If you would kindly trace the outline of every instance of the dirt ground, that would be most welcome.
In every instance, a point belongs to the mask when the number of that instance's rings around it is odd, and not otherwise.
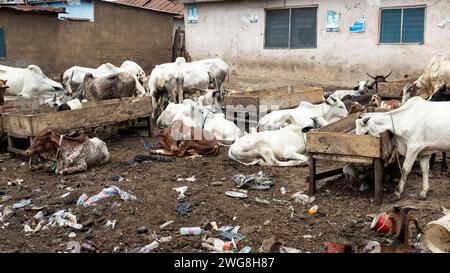
[[[420,221],[421,226],[442,216],[441,206],[450,207],[449,194],[449,178],[436,174],[430,180],[431,190],[426,201],[419,201],[416,196],[421,188],[421,176],[413,173],[408,180],[402,199],[396,203],[390,201],[396,183],[384,183],[384,202],[381,207],[374,204],[373,181],[369,191],[363,193],[358,190],[358,185],[351,185],[342,178],[319,182],[315,202],[304,206],[292,201],[290,196],[297,191],[307,191],[308,186],[304,179],[308,174],[308,167],[288,168],[264,168],[257,166],[244,166],[227,158],[227,147],[222,148],[218,157],[178,158],[173,162],[150,162],[127,168],[120,168],[114,165],[126,161],[138,154],[147,154],[143,147],[144,141],[154,143],[153,139],[126,137],[107,142],[112,159],[107,165],[90,169],[84,173],[62,176],[42,171],[31,172],[25,159],[0,157],[0,194],[0,211],[22,199],[33,198],[32,204],[13,211],[0,225],[0,252],[53,252],[64,251],[68,242],[75,241],[97,247],[101,252],[130,252],[153,241],[151,234],[154,230],[158,236],[173,236],[171,241],[162,243],[154,252],[210,252],[201,245],[203,236],[214,236],[208,231],[201,235],[180,236],[179,228],[201,226],[204,221],[215,221],[220,226],[227,225],[240,226],[239,233],[247,237],[238,243],[238,250],[248,245],[256,252],[263,240],[275,235],[286,246],[300,249],[305,252],[325,252],[324,242],[351,243],[355,251],[359,251],[371,240],[387,243],[394,238],[389,234],[383,234],[370,230],[370,220],[367,215],[391,209],[394,204],[411,205],[419,209],[414,213]],[[261,170],[275,177],[275,185],[269,190],[249,190],[247,199],[237,199],[227,196],[225,192],[235,187],[231,179],[234,174],[253,174]],[[69,209],[85,227],[81,231],[68,227],[58,227],[33,233],[24,231],[25,223],[34,229],[38,221],[32,218],[41,206],[46,220],[54,213],[62,209]],[[137,200],[125,202],[117,196],[102,199],[94,206],[84,207],[75,205],[82,192],[92,196],[111,184],[137,196]],[[175,210],[178,194],[173,188],[187,185],[186,199],[194,206],[189,216],[178,216]],[[290,218],[289,203],[262,204],[255,201],[255,197],[290,201],[294,208],[294,218]],[[334,163],[318,161],[318,171],[339,167]],[[312,216],[306,212],[314,204],[318,205],[320,214]],[[126,179],[121,182],[110,181],[111,175],[121,175]],[[195,182],[177,181],[177,178],[187,178],[193,175],[197,178]],[[170,219],[175,222],[163,230],[158,227]],[[116,220],[115,229],[105,226],[108,220]],[[22,185],[7,185],[17,179],[23,179]],[[148,233],[138,233],[140,226],[147,226]],[[288,192],[286,196],[281,196],[280,187],[285,187]],[[72,190],[67,197],[61,198],[69,186]],[[413,238],[417,235],[416,229],[411,228]],[[77,235],[73,238],[67,237],[72,231]],[[213,182],[223,182],[221,186],[212,185]]]

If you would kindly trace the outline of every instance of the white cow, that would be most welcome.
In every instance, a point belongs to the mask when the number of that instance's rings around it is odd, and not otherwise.
[[[203,96],[198,97],[197,102],[199,105],[214,113],[222,113],[222,102],[223,98],[220,93],[220,91],[212,90],[207,90],[206,94],[202,95]]]
[[[0,79],[7,80],[9,88],[6,91],[7,94],[21,96],[25,98],[39,98],[40,103],[44,103],[47,99],[53,99],[56,94],[57,97],[61,97],[66,93],[62,85],[48,78],[37,65],[30,65],[25,68],[17,68],[0,65]]]
[[[156,118],[156,114],[158,109],[164,110],[163,107],[162,102],[164,95],[168,95],[170,101],[179,103],[183,102],[183,86],[184,78],[183,73],[179,66],[174,63],[168,63],[164,64],[155,66],[147,80],[147,89],[152,100],[153,118]]]
[[[224,118],[224,114],[215,114],[200,106],[191,100],[185,100],[180,104],[170,103],[157,120],[157,125],[161,127],[168,127],[176,120],[182,120],[187,125],[193,127],[201,128],[210,132],[213,134],[221,145],[231,145],[235,140],[239,138],[242,134],[238,127],[232,122]]]
[[[217,81],[217,86],[215,86],[219,89],[222,89],[222,85],[226,78],[229,72],[229,65],[221,59],[217,58],[206,59],[192,62],[186,63],[186,60],[182,57],[178,57],[175,62],[177,64],[181,67],[187,65],[191,67],[202,67],[207,70],[205,71],[210,71],[214,75],[215,81]]]
[[[141,67],[135,63],[131,61],[126,61],[120,66],[122,67],[117,67],[110,63],[103,64],[96,68],[91,68],[76,66],[71,67],[64,72],[61,77],[61,82],[68,92],[71,95],[75,94],[83,83],[85,75],[89,73],[93,75],[95,78],[109,75],[121,72],[127,72],[132,75],[135,79],[138,96],[145,96],[147,93],[144,86],[146,79],[145,74]]]
[[[257,164],[271,166],[305,166],[308,162],[308,157],[303,155],[306,151],[306,131],[312,127],[320,127],[327,124],[321,117],[317,119],[311,119],[313,126],[306,128],[302,128],[296,125],[290,124],[278,130],[252,133],[247,134],[238,139],[229,149],[228,156],[232,159],[244,165],[253,165]]]
[[[215,86],[217,85],[214,74],[204,65],[192,65],[192,63],[180,62],[180,56],[175,63],[180,67],[183,73],[184,78],[183,87],[183,92],[185,96],[189,94],[190,95],[198,91],[203,93],[209,88],[210,82],[213,82]]]
[[[276,130],[283,127],[288,124],[294,124],[302,128],[307,127],[312,117],[323,117],[327,122],[332,122],[345,117],[349,114],[344,104],[339,98],[330,97],[322,103],[317,105],[306,102],[301,102],[297,108],[274,111],[262,117],[259,122],[257,128],[258,131]]]
[[[369,134],[377,136],[384,131],[389,131],[394,134],[394,139],[398,152],[405,157],[402,169],[402,176],[398,186],[394,194],[399,198],[403,190],[407,177],[411,170],[416,159],[419,158],[423,179],[423,185],[420,194],[420,198],[425,198],[429,187],[429,162],[431,154],[437,152],[450,152],[450,118],[450,102],[433,102],[424,100],[419,97],[414,97],[409,100],[402,106],[398,109],[383,113],[368,113],[363,115],[363,118],[356,120],[356,134]]]
[[[373,86],[368,85],[368,81],[364,80],[365,81],[360,81],[358,82],[358,86],[354,87],[353,90],[337,90],[330,94],[330,96],[341,99],[347,95],[358,96],[365,94],[365,93],[367,90],[368,89],[373,89]]]

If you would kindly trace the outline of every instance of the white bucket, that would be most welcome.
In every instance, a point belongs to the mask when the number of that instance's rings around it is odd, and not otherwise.
[[[443,217],[435,221],[433,221],[427,224],[424,231],[424,236],[422,242],[431,252],[436,253],[450,253],[450,214],[448,214]]]

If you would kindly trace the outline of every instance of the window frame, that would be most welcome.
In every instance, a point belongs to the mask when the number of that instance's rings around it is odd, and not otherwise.
[[[405,6],[401,6],[385,7],[379,8],[378,15],[378,35],[377,44],[380,45],[424,45],[426,40],[425,39],[426,30],[427,12],[427,6],[426,4],[423,4],[419,5]],[[404,14],[403,10],[406,9],[413,9],[415,8],[424,8],[423,37],[423,41],[421,42],[408,42],[406,43],[402,42],[403,38],[403,18]],[[381,33],[382,15],[382,11],[385,10],[392,10],[394,9],[398,9],[402,10],[401,15],[400,38],[400,42],[396,43],[385,43],[381,42]]]
[[[318,47],[318,31],[319,27],[318,16],[319,5],[315,4],[317,5],[303,5],[297,6],[281,7],[277,7],[265,8],[264,11],[264,26],[263,45],[263,49],[266,50],[274,50],[272,49],[278,50],[282,49],[283,50],[292,50],[313,49],[317,49]],[[292,48],[291,45],[291,27],[292,9],[301,9],[304,8],[314,8],[316,9],[315,18],[316,18],[315,41],[314,40],[315,46],[313,47],[306,47],[296,48],[298,47]],[[280,10],[285,10],[288,9],[289,11],[289,18],[288,41],[288,47],[266,47],[266,37],[267,15],[267,11]]]
[[[0,60],[6,60],[7,55],[6,40],[6,31],[5,27],[1,26],[0,25],[0,29],[3,29],[3,40],[4,56],[0,56]]]

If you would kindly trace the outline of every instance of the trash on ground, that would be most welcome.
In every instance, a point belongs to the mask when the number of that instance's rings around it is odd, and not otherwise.
[[[175,210],[176,210],[178,215],[183,216],[185,216],[189,214],[192,210],[192,206],[190,202],[183,200],[182,201],[178,201]]]
[[[7,184],[7,185],[12,186],[21,186],[24,181],[23,179],[16,179],[12,181],[8,181]]]
[[[25,233],[29,232],[33,232],[33,228],[32,230],[31,227],[27,224],[25,225],[24,226],[24,231]]]
[[[311,197],[305,194],[301,191],[299,192],[297,192],[292,195],[292,198],[294,198],[294,201],[303,205],[309,204],[315,201],[315,197],[313,196],[311,196]]]
[[[184,227],[180,228],[180,234],[183,235],[197,235],[203,233],[204,230],[200,227]]]
[[[246,175],[248,176],[241,174],[237,174],[232,177],[232,180],[238,188],[245,188],[259,190],[265,190],[269,189],[275,184],[274,179],[274,178],[270,176],[266,176],[261,170],[258,174]]]
[[[79,198],[77,201],[77,204],[75,205],[79,206],[84,204],[85,202],[89,197],[87,194],[83,193]]]
[[[12,199],[12,196],[4,195],[6,196],[2,196],[2,201],[5,202],[10,201],[8,200]]]
[[[3,222],[9,215],[13,213],[13,212],[10,206],[6,206],[3,208],[3,212],[0,213],[0,221]]]
[[[422,245],[429,249],[432,253],[450,253],[450,214],[446,214],[445,216],[437,220],[430,222],[425,226],[424,235],[422,241]]]
[[[281,187],[280,190],[282,196],[285,196],[287,193],[285,187]]]
[[[174,190],[179,194],[178,199],[182,199],[185,198],[185,194],[183,194],[187,191],[188,187],[186,186],[181,186],[183,187],[172,188],[172,190]]]
[[[246,198],[248,197],[247,194],[241,192],[235,191],[229,191],[225,192],[226,195],[231,197],[238,198]]]
[[[193,175],[194,176],[184,179],[188,182],[195,182],[196,180],[195,176]]]
[[[45,220],[41,220],[36,226],[34,230],[33,229],[33,233],[35,233],[42,229],[42,226],[45,222]]]
[[[67,243],[66,247],[66,251],[69,251],[69,253],[81,253],[81,247],[80,243],[79,243],[75,241],[71,241]]]
[[[240,250],[239,253],[251,253],[252,249],[250,246],[246,246]]]
[[[311,216],[312,215],[316,214],[318,210],[318,207],[319,206],[315,205],[309,209],[308,212]]]
[[[223,185],[223,182],[217,181],[219,182],[212,182],[211,185],[215,186],[219,186]]]
[[[255,200],[257,202],[263,204],[271,204],[271,202],[269,200],[261,198],[256,197]]]
[[[48,224],[43,227],[43,229],[47,229],[50,227],[55,227],[57,224],[59,227],[63,227],[68,226],[77,229],[82,229],[83,225],[77,223],[77,219],[75,215],[71,213],[66,211],[66,209],[65,209],[58,211],[51,216],[48,221]]]
[[[101,253],[100,249],[94,245],[92,247],[90,244],[84,243],[82,244],[81,245],[81,249],[82,249],[90,253]]]
[[[112,175],[109,179],[110,181],[121,182],[125,179],[121,176],[117,175]]]
[[[302,237],[305,239],[311,239],[316,237],[312,235],[311,235],[303,235]]]
[[[386,213],[379,213],[374,216],[372,223],[370,227],[372,229],[378,232],[384,233],[388,233],[390,231],[392,223],[392,221]]]
[[[234,233],[226,231],[220,231],[219,236],[225,239],[230,241],[234,238],[238,241],[240,241],[246,238],[247,237],[238,233]]]
[[[69,236],[67,237],[72,238],[76,237],[76,233],[72,232],[67,235]]]
[[[104,188],[101,192],[96,195],[90,197],[85,201],[83,200],[87,197],[86,196],[85,194],[81,195],[77,202],[77,205],[89,206],[98,201],[107,197],[113,196],[114,195],[118,195],[120,196],[122,200],[126,201],[131,200],[137,200],[136,196],[133,195],[127,192],[123,191],[116,186],[109,186],[111,187]]]
[[[173,220],[169,220],[171,221],[168,221],[158,227],[161,229],[163,229],[173,223],[175,222]]]
[[[32,203],[32,199],[24,199],[17,203],[13,204],[12,208],[14,209],[18,209],[26,206]]]
[[[106,226],[107,228],[110,227],[113,229],[114,229],[116,224],[116,220],[110,221],[112,220],[107,220]]]
[[[60,199],[62,199],[68,196],[69,194],[70,196],[70,192],[68,192],[60,196]]]

